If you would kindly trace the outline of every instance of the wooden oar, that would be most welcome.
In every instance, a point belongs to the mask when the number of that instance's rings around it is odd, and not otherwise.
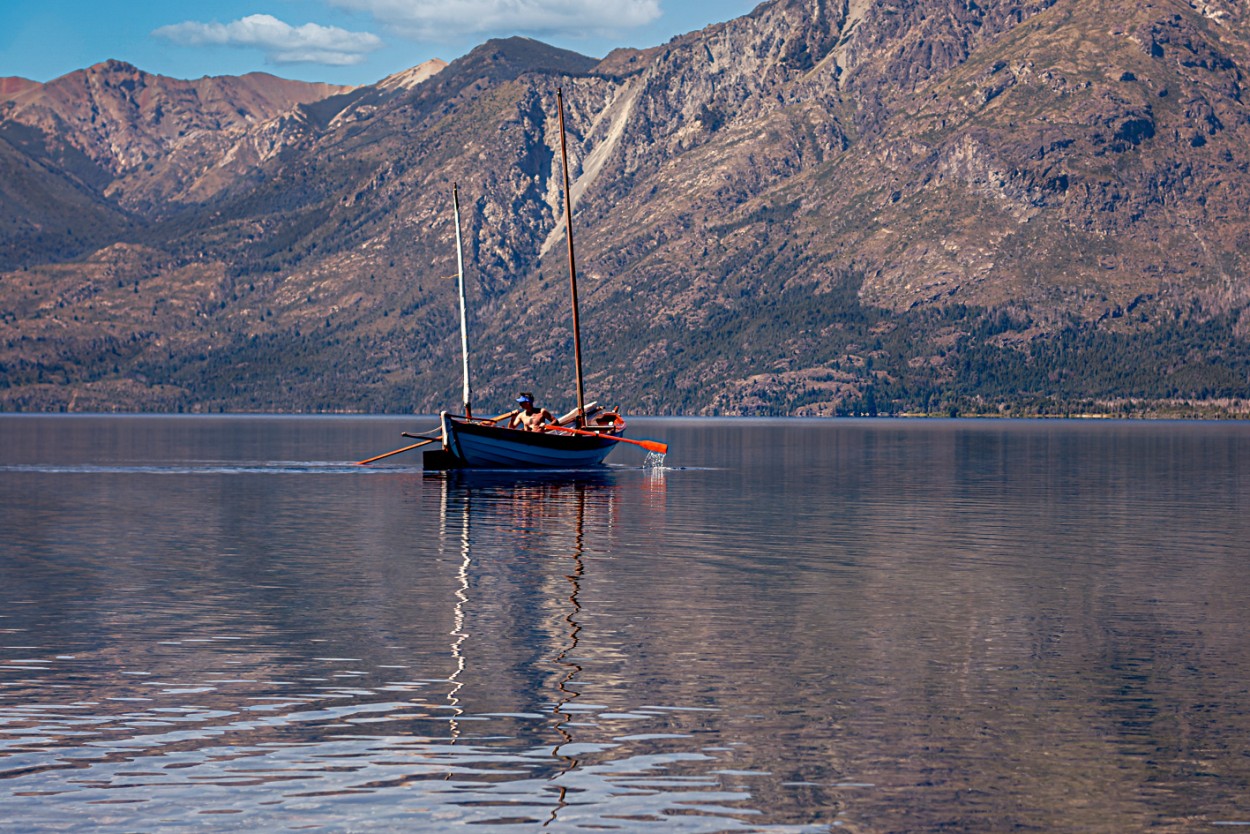
[[[599,437],[640,446],[649,451],[661,454],[667,454],[667,444],[649,440],[636,440],[604,433],[589,431],[564,426],[560,426],[550,431],[564,431],[577,434]]]
[[[355,465],[364,465],[438,441],[442,440],[441,436],[431,438],[423,434],[415,434],[401,431],[401,436],[413,438],[422,438],[423,442],[418,443],[398,449],[360,461]],[[516,414],[515,410],[481,421],[485,422],[494,423],[502,419],[509,418]]]
[[[441,438],[434,438],[425,440],[421,442],[372,457],[368,459],[357,462],[357,465],[365,465],[395,455],[432,443]]]
[[[482,422],[492,423],[493,424],[505,419],[510,419],[521,411],[518,409],[490,418],[485,418]]]

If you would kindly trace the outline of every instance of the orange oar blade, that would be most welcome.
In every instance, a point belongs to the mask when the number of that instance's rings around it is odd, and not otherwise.
[[[648,450],[660,454],[667,454],[668,445],[666,444],[654,441],[644,440],[632,441]],[[618,438],[624,440],[626,438]]]

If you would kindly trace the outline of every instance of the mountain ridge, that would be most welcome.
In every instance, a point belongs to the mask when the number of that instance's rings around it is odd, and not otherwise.
[[[111,59],[18,92],[0,103],[0,125],[9,128],[16,125],[43,133],[47,160],[80,171],[84,160],[96,168],[93,178],[106,181],[101,194],[123,209],[159,215],[161,202],[196,199],[195,181],[247,132],[301,104],[311,103],[348,89],[332,85],[290,81],[259,71],[242,76],[215,76],[186,81],[146,73],[126,62]]]
[[[371,85],[303,103],[236,139],[265,147],[197,191],[179,183],[177,211],[156,211],[135,196],[104,194],[98,242],[129,241],[104,267],[89,256],[74,268],[30,261],[6,276],[3,408],[29,408],[79,407],[299,410],[434,410],[455,399],[458,340],[447,276],[455,271],[448,202],[452,182],[461,184],[479,395],[503,403],[513,388],[547,385],[550,399],[569,396],[568,334],[555,87],[565,90],[576,227],[590,385],[631,408],[658,413],[1240,413],[1250,392],[1247,369],[1250,122],[1242,93],[1248,50],[1239,7],[1226,0],[1097,0],[850,2],[772,0],[745,16],[642,50],[619,50],[599,61],[521,38],[490,42],[410,85]],[[59,330],[106,342],[124,359],[103,369],[88,354],[45,347]],[[98,289],[76,323],[30,292],[82,296],[84,282]],[[177,180],[160,173],[153,195]],[[1137,357],[1156,367],[1127,370]]]

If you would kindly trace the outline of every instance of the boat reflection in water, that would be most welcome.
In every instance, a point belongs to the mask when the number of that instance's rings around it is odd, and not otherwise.
[[[451,652],[455,663],[448,700],[455,716],[464,714],[459,697],[466,666],[464,647],[469,635],[465,620],[474,583],[474,550],[490,550],[490,556],[512,556],[519,559],[552,558],[557,576],[551,599],[541,604],[548,608],[537,627],[556,653],[547,660],[561,673],[554,685],[559,694],[551,714],[567,722],[571,717],[561,709],[578,694],[571,688],[581,667],[574,661],[581,626],[578,622],[580,583],[585,571],[587,504],[595,500],[597,511],[610,517],[615,505],[612,479],[607,471],[577,474],[536,472],[523,475],[467,470],[452,470],[426,478],[438,482],[440,494],[440,556],[455,548],[459,563],[454,605]],[[474,512],[479,513],[478,533],[508,526],[518,535],[510,547],[492,548],[480,538],[474,542]],[[560,552],[560,544],[545,540],[554,535],[568,540],[568,552]],[[559,721],[554,727],[564,742],[572,740]],[[489,558],[483,554],[481,570],[489,569]],[[460,728],[453,719],[453,737],[459,737]],[[567,586],[560,588],[558,575],[561,571]],[[475,582],[479,588],[487,581],[479,576]],[[552,751],[558,758],[562,742]],[[553,578],[545,576],[544,585],[549,586]],[[561,605],[568,607],[561,618]]]
[[[660,829],[682,818],[682,830],[732,831],[758,813],[749,807],[750,794],[736,786],[727,789],[714,773],[715,757],[695,745],[695,730],[714,710],[684,705],[650,703],[644,694],[653,688],[628,676],[635,661],[623,639],[627,631],[612,619],[613,589],[602,574],[612,560],[619,515],[641,507],[658,514],[664,511],[665,486],[663,473],[609,470],[586,473],[451,471],[424,475],[422,499],[438,497],[440,525],[439,556],[456,569],[449,639],[453,663],[447,695],[452,747],[519,746],[502,769],[485,769],[475,753],[471,767],[454,767],[447,778],[459,786],[472,813],[465,821],[495,824],[622,825]],[[645,499],[620,500],[625,490],[644,490]],[[501,721],[511,727],[512,740],[500,737]],[[483,796],[483,780],[494,789]]]
[[[52,660],[23,648],[26,669],[0,668],[13,684],[0,691],[0,803],[29,830],[123,831],[202,828],[207,814],[228,814],[230,830],[314,828],[359,831],[439,831],[467,824],[568,830],[795,831],[760,824],[770,802],[751,793],[760,777],[728,774],[733,743],[715,728],[724,716],[716,702],[672,685],[681,668],[655,658],[690,646],[690,636],[659,621],[638,622],[632,607],[649,586],[648,569],[630,556],[630,548],[667,515],[665,474],[643,469],[608,468],[580,473],[463,471],[387,476],[387,489],[378,492],[396,525],[383,541],[362,538],[385,525],[348,527],[342,542],[356,548],[350,574],[342,558],[305,558],[304,513],[290,543],[247,562],[213,536],[213,580],[234,569],[249,578],[217,589],[219,603],[206,609],[183,605],[172,589],[165,609],[152,602],[139,623],[125,619],[140,598],[94,595],[79,605],[131,630],[70,643],[53,628],[41,628]],[[28,605],[5,620],[34,635],[48,606]],[[178,574],[180,592],[197,603],[215,590],[203,582],[186,592],[187,572]],[[249,612],[259,624],[240,623],[237,612]]]
[[[475,509],[488,531],[509,525],[516,536],[510,547],[482,556],[482,570],[488,570],[491,556],[552,559],[553,572],[543,574],[543,591],[551,596],[537,602],[544,610],[532,629],[539,645],[535,647],[544,681],[536,695],[550,702],[542,705],[554,739],[550,752],[552,762],[547,789],[556,793],[547,822],[555,822],[569,801],[569,789],[561,777],[580,766],[574,733],[574,710],[569,706],[578,696],[579,674],[583,671],[578,653],[581,630],[581,583],[585,573],[587,507],[592,504],[600,519],[610,519],[615,503],[611,477],[604,473],[506,475],[501,473],[452,471],[440,478],[441,552],[454,537],[459,559],[453,621],[451,653],[456,663],[447,700],[453,711],[450,733],[455,744],[464,732],[459,719],[464,713],[459,692],[465,687],[466,645],[470,633],[465,624],[473,588],[474,556],[473,522]],[[479,539],[478,549],[488,547]]]

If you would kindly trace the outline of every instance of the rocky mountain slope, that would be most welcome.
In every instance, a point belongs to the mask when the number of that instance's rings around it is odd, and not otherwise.
[[[42,134],[49,159],[64,168],[80,168],[84,163],[92,165],[103,196],[125,208],[159,216],[166,201],[185,202],[213,194],[202,182],[212,169],[236,163],[230,172],[235,178],[247,173],[236,161],[240,139],[246,136],[255,153],[251,163],[275,154],[281,146],[265,145],[264,136],[273,134],[266,123],[299,105],[319,101],[350,89],[332,85],[291,81],[258,72],[239,77],[207,77],[189,82],[151,75],[123,62],[108,61],[17,92],[0,105],[0,115],[6,126],[21,126]]]
[[[117,240],[123,230],[144,226],[170,213],[170,207],[211,198],[217,192],[248,181],[262,160],[277,153],[300,115],[294,108],[346,92],[348,88],[290,81],[257,72],[243,77],[211,77],[185,81],[155,76],[119,61],[108,61],[42,84],[12,77],[0,85],[0,167],[5,198],[0,213],[0,267],[85,254]]]
[[[491,42],[450,65],[433,65],[353,91],[257,85],[250,77],[229,85],[232,111],[206,94],[176,120],[133,67],[95,67],[96,82],[74,81],[53,105],[25,105],[30,89],[0,100],[0,182],[29,208],[0,221],[6,247],[0,315],[0,401],[10,408],[434,410],[456,401],[458,369],[449,188],[461,185],[480,408],[504,407],[510,390],[524,385],[557,402],[572,391],[555,88],[566,94],[589,395],[658,413],[1096,412],[1236,412],[1249,394],[1250,121],[1242,87],[1250,56],[1244,9],[1230,0],[891,0],[772,0],[746,16],[643,51],[621,51],[598,61],[521,39]]]

